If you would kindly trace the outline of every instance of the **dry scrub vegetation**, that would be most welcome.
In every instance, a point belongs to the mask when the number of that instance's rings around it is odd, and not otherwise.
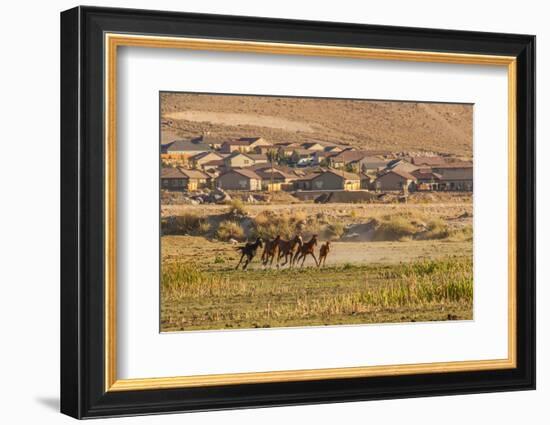
[[[238,200],[233,200],[225,209],[217,214],[207,214],[194,210],[162,219],[162,231],[164,235],[187,235],[198,236],[225,241],[232,239],[239,241],[249,240],[257,238],[271,239],[278,235],[285,239],[289,239],[298,234],[308,237],[316,233],[323,240],[345,240],[386,241],[429,240],[471,241],[473,236],[471,216],[468,212],[453,216],[443,213],[428,213],[418,208],[399,207],[381,215],[382,208],[363,209],[359,214],[360,209],[319,211],[312,214],[307,209],[276,209],[256,206],[256,215],[249,214],[249,207]]]

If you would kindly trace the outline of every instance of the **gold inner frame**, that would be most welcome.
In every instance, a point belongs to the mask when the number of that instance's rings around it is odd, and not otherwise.
[[[167,37],[105,33],[105,51],[105,200],[105,391],[121,391],[260,383],[400,375],[505,369],[515,368],[517,363],[516,352],[516,121],[516,57],[503,56],[363,48],[225,40]],[[116,371],[117,354],[116,293],[116,161],[116,150],[117,48],[121,46],[241,52],[272,54],[339,57],[346,58],[502,66],[507,67],[508,77],[508,323],[508,357],[504,359],[354,367],[205,375],[166,377],[160,378],[118,379]]]

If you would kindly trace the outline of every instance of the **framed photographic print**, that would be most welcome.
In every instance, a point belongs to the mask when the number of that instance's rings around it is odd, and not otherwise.
[[[535,385],[535,269],[534,36],[86,7],[78,7],[61,13],[61,161],[62,165],[61,412],[80,418],[534,389]]]

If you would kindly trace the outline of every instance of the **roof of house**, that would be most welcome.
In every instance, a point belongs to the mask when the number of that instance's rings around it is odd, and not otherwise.
[[[181,179],[185,178],[185,176],[178,168],[166,167],[162,167],[161,170],[161,178],[167,179],[172,178],[176,178]]]
[[[192,156],[191,159],[194,160],[199,160],[209,155],[215,155],[219,158],[223,158],[223,156],[216,152],[212,151],[207,151],[205,152],[201,152]]]
[[[230,159],[234,158],[238,156],[244,156],[250,159],[253,159],[252,154],[242,152],[238,151],[235,151],[225,157],[224,159]]]
[[[305,149],[310,149],[315,146],[319,146],[325,148],[320,143],[316,142],[306,142],[299,145]]]
[[[246,155],[250,158],[256,161],[262,160],[266,160],[267,162],[267,156],[264,154],[251,154],[247,153]]]
[[[246,168],[235,168],[221,175],[223,176],[232,173],[236,173],[241,175],[250,179],[262,180],[262,178],[253,170]]]
[[[188,178],[193,179],[205,179],[210,177],[210,176],[203,172],[198,170],[190,169],[180,168],[180,172],[185,176]]]
[[[222,166],[225,164],[223,159],[218,159],[220,160],[212,160],[207,162],[203,164],[204,167],[213,166]]]
[[[326,151],[316,151],[313,156],[326,158],[331,157],[337,155],[338,152]]]
[[[304,148],[295,148],[291,150],[293,150],[293,154],[295,152],[300,155],[303,155],[310,156],[314,154],[312,151]]]
[[[206,144],[202,143],[196,143],[192,141],[188,140],[177,140],[170,143],[163,145],[163,149],[167,152],[190,151],[194,151],[198,152],[205,151],[210,151],[210,146]]]
[[[428,166],[445,164],[446,162],[444,158],[440,156],[419,156],[411,158],[411,163],[415,165],[428,165]]]
[[[444,164],[431,166],[435,169],[439,169],[462,168],[466,169],[474,167],[473,166],[472,162],[463,161],[456,161],[452,162],[448,162]]]
[[[352,173],[344,171],[331,169],[328,169],[316,176],[314,177],[318,177],[324,175],[328,173],[333,174],[337,176],[346,180],[360,180],[361,178],[360,176],[354,173]]]
[[[235,140],[229,140],[224,142],[223,144],[227,145],[238,146],[249,146],[250,144],[250,142],[245,140],[239,139]]]
[[[409,180],[415,181],[417,180],[415,176],[406,171],[402,169],[397,168],[393,168],[391,169],[390,169],[379,177],[383,177],[384,176],[392,173]]]
[[[436,180],[440,180],[442,176],[439,174],[434,172],[430,169],[419,169],[411,172],[410,174],[416,178],[422,180],[426,180],[431,179]]]
[[[337,153],[331,158],[335,162],[352,162],[360,160],[366,157],[368,152],[364,151],[352,150],[347,149]]]
[[[400,170],[409,173],[421,167],[414,165],[409,162],[402,159],[401,160],[395,161],[391,161],[387,166],[392,169],[395,170]]]
[[[288,179],[295,178],[295,176],[289,175],[280,170],[274,168],[273,170],[270,168],[265,168],[263,169],[259,169],[255,170],[256,174],[262,178],[264,180],[269,180],[273,176],[274,179]]]
[[[249,144],[253,143],[262,139],[262,137],[242,137],[237,139],[237,141],[240,141],[247,142],[247,144]],[[268,143],[267,140],[266,142]]]
[[[473,167],[462,167],[460,168],[443,168],[437,171],[441,176],[441,181],[465,180],[473,180]]]

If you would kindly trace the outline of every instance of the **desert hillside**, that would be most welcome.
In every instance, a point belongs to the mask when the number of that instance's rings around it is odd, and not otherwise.
[[[446,153],[468,157],[472,154],[473,105],[404,102],[339,100],[246,96],[203,95],[172,93],[161,93],[161,112],[163,139],[194,137],[206,132],[223,137],[263,136],[273,142],[301,142],[313,140],[357,147],[361,149],[399,151],[424,151]]]

